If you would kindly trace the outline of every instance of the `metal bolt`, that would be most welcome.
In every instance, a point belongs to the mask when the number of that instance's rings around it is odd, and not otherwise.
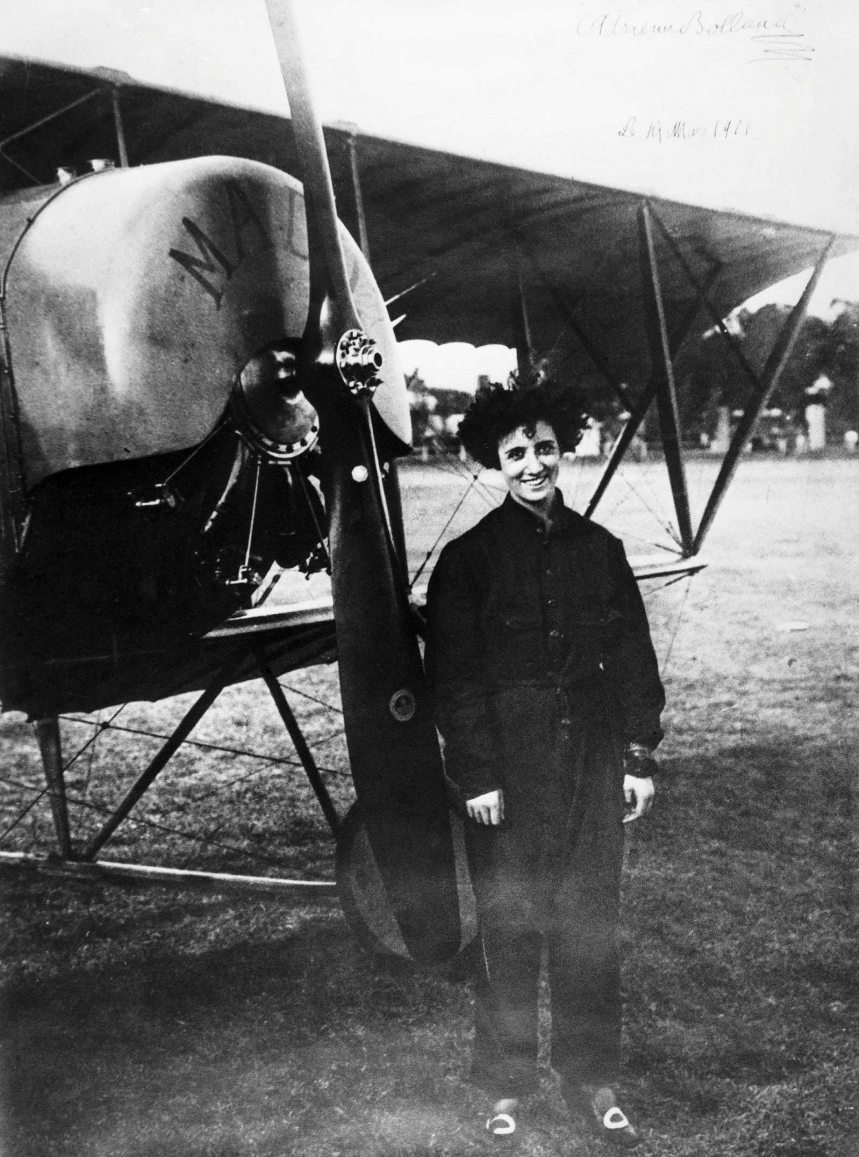
[[[413,693],[409,689],[405,688],[399,690],[392,696],[389,704],[389,708],[392,715],[398,722],[408,722],[414,717],[416,710],[416,701]]]
[[[350,392],[357,397],[370,397],[382,382],[378,374],[383,364],[383,357],[375,341],[360,329],[350,329],[343,334],[338,343],[335,358],[337,366],[343,380]]]

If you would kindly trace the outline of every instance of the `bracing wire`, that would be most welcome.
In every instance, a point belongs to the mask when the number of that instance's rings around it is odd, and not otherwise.
[[[22,165],[13,158],[9,156],[4,147],[0,146],[0,157],[16,168],[28,178],[34,185],[38,185],[42,183],[39,178],[30,172]]]
[[[250,859],[266,863],[279,868],[290,868],[289,864],[280,859],[254,851],[212,840],[207,837],[134,815],[129,815],[126,819],[135,825],[170,835],[176,836],[215,848],[221,851],[242,855]],[[112,815],[112,808],[91,801],[73,796],[66,796],[66,802],[74,807],[78,807],[104,815]],[[32,786],[20,781],[6,777],[0,777],[0,781],[11,786],[28,790],[33,790]],[[43,792],[39,794],[54,794]]]
[[[0,843],[20,825],[29,813],[44,797],[49,795],[50,789],[46,787],[40,790],[35,788],[30,785],[25,785],[27,789],[37,793],[28,805],[20,812],[16,816],[12,821],[0,834]],[[0,779],[1,782],[14,786],[21,786],[10,780],[4,779]]]
[[[140,728],[118,725],[113,722],[129,704],[125,704],[116,710],[109,721],[93,720],[67,715],[60,717],[64,722],[93,727],[95,732],[64,765],[63,771],[68,770],[88,749],[92,753],[97,741],[106,730],[162,741],[166,741],[170,737],[164,734]],[[294,770],[303,770],[303,766],[299,760],[265,754],[261,752],[188,738],[182,742],[188,746],[242,758],[258,759],[267,765],[275,765]],[[35,797],[15,817],[0,834],[0,843],[16,829],[39,802],[52,794],[49,787],[39,788],[1,777],[0,782],[13,786],[25,786],[30,791],[36,792]],[[308,746],[313,750],[342,737],[342,727],[335,731],[321,737]],[[296,693],[336,714],[342,715],[341,709],[307,693],[296,691]],[[235,777],[228,784],[222,785],[189,801],[189,807],[197,804],[210,796],[231,786],[237,781]],[[349,773],[336,768],[320,766],[319,771],[333,778],[348,778]],[[85,799],[88,792],[92,760],[82,790]],[[255,774],[264,769],[257,769],[248,775]],[[249,777],[241,776],[238,781]]]
[[[280,756],[275,756],[247,749],[237,748],[205,741],[186,738],[182,743],[188,746],[239,757],[260,759],[270,763],[301,767],[301,762]],[[143,729],[109,724],[95,724],[90,720],[69,716],[61,716],[66,721],[89,726],[98,726],[101,731],[108,729],[119,732],[166,742],[171,736]],[[343,733],[339,730],[309,745],[312,749],[327,742]],[[331,769],[321,769],[334,774],[339,774]]]
[[[91,746],[95,744],[102,732],[108,729],[120,730],[121,728],[113,726],[115,720],[128,705],[127,703],[120,706],[107,722],[100,721],[96,723],[85,721],[90,725],[96,727],[96,731],[63,766],[63,772],[67,771]],[[84,722],[69,716],[60,716],[63,720],[75,722]]]
[[[479,471],[472,475],[471,484],[466,488],[446,522],[409,583],[409,590],[411,591],[421,576],[456,515],[473,489],[479,477]]]
[[[29,790],[38,792],[35,797],[0,834],[0,844],[14,830],[20,825],[32,809],[44,798],[52,794],[48,787],[39,790],[29,785]],[[97,728],[94,734],[75,754],[63,767],[63,772],[67,771],[86,750],[93,748],[101,732],[105,730],[128,704],[123,704],[114,714],[108,723],[99,722],[93,725],[91,721],[85,721]],[[92,760],[91,756],[83,790],[85,795],[88,790]],[[13,781],[0,778],[0,781],[11,785]],[[71,720],[77,722],[83,721]]]
[[[488,485],[484,479],[484,471],[482,467],[477,470],[476,475],[467,465],[454,455],[447,455],[454,468],[453,472],[464,480],[474,478],[475,486],[488,505],[496,505],[499,500],[499,495],[503,495],[507,490],[503,487]]]
[[[660,510],[656,509],[641,490],[634,485],[623,470],[618,470],[615,475],[625,484],[628,489],[638,500],[643,508],[653,517],[655,521],[665,532],[676,546],[682,550],[682,542],[675,528]],[[654,503],[659,501],[645,475]],[[655,543],[652,545],[666,549],[663,545]],[[620,504],[619,500],[615,505],[615,510]]]
[[[457,455],[447,450],[443,450],[434,461],[431,468],[464,479],[476,479],[476,487],[486,499],[487,503],[495,504],[500,489],[487,485],[483,479],[483,468],[478,469],[477,474]]]
[[[326,537],[318,520],[315,507],[310,497],[308,490],[308,484],[302,471],[298,468],[293,468],[291,463],[290,468],[292,473],[298,477],[304,496],[312,518],[319,542],[325,554],[327,565],[327,572],[331,574],[331,559]]]
[[[456,455],[444,452],[439,463],[435,464],[434,468],[458,478],[468,481],[468,485],[409,584],[409,590],[412,590],[425,569],[460,509],[472,491],[479,493],[489,507],[497,505],[499,491],[483,482],[483,467],[479,468],[475,471],[471,469]]]
[[[95,740],[90,747],[89,752],[84,780],[81,790],[84,798],[87,796],[91,779],[93,766],[94,761],[98,744],[98,738],[101,733],[100,728],[95,737]],[[99,723],[101,722],[99,712]]]
[[[194,448],[189,453],[174,469],[163,481],[162,485],[167,486],[172,479],[186,467],[193,459],[212,439],[221,429],[221,425],[216,425],[202,441]]]
[[[666,589],[685,579],[686,585],[680,607],[675,616],[674,625],[664,656],[661,661],[660,665],[663,677],[667,674],[673,650],[685,612],[688,599],[691,589],[691,582],[694,575],[677,576],[656,590]]]
[[[289,684],[280,683],[283,689],[326,708],[330,711],[342,715],[344,714],[342,708],[321,699]]]
[[[344,737],[344,727],[338,727],[338,729],[318,739],[315,739],[312,744],[308,744],[311,751],[315,750],[330,743],[335,740]]]
[[[68,770],[88,749],[92,754],[98,738],[107,730],[166,742],[169,736],[154,731],[115,724],[114,721],[129,704],[122,704],[107,721],[87,719],[69,715],[61,716],[62,721],[96,728],[93,734],[64,765],[63,770]],[[268,765],[276,765],[295,770],[302,770],[303,766],[299,760],[269,755],[257,751],[187,738],[183,743],[188,746],[243,758],[257,759]],[[0,834],[0,843],[19,826],[36,805],[43,799],[52,795],[49,787],[39,788],[0,776],[0,783],[22,787],[37,794]],[[342,715],[342,709],[306,692],[287,686],[288,690],[323,707],[331,713]],[[311,751],[343,736],[341,727],[309,744]],[[229,784],[222,785],[189,801],[189,808],[237,782],[234,777]],[[347,779],[350,772],[320,765],[319,771],[333,778]],[[88,791],[92,762],[91,758],[83,789],[85,798]],[[264,769],[260,768],[238,779],[243,780]]]
[[[180,811],[185,814],[212,796],[230,789],[262,773],[266,766],[276,766],[294,771],[304,770],[300,760],[270,755],[256,751],[198,740],[187,739],[183,742],[189,746],[233,756],[258,760],[265,766],[257,767],[238,777],[232,776],[228,782],[194,796]],[[128,816],[137,825],[198,842],[228,852],[237,852],[250,858],[281,867],[287,866],[282,861],[216,841],[209,835],[203,836],[135,816]],[[87,720],[72,716],[60,717],[66,722],[96,727],[96,733],[65,766],[70,766],[106,729],[158,740],[166,740],[169,736],[144,729],[112,724],[112,720],[124,709],[125,704],[107,722]],[[41,800],[54,794],[49,787],[38,789],[24,782],[0,776],[0,783],[36,792],[35,797],[9,825],[0,836],[0,842],[19,825]],[[88,808],[107,815],[112,814],[110,808],[87,799],[86,794],[82,797],[66,796],[66,801],[73,806]],[[318,770],[334,779],[348,779],[350,772],[320,765]],[[342,737],[342,727],[322,737],[309,746],[313,749]],[[342,714],[339,708],[305,693],[305,697],[334,713]]]
[[[384,481],[373,424],[372,416],[369,404],[365,404],[362,408],[370,454],[375,490],[382,513],[382,518],[387,545],[391,560],[398,563],[401,576],[405,578],[405,560],[400,560],[394,537],[390,513],[384,486]]]
[[[245,568],[249,568],[252,547],[252,543],[255,527],[262,460],[259,456],[256,461],[256,467],[253,496],[244,564]]]
[[[232,775],[228,784],[220,784],[189,799],[188,806],[195,806],[217,795],[228,787],[231,789],[259,775],[266,770],[266,766],[257,766],[240,775]],[[297,768],[301,766],[297,761],[291,761],[291,767]]]

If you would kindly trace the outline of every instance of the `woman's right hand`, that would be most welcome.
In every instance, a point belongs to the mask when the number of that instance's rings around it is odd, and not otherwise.
[[[476,822],[488,826],[497,826],[501,824],[504,818],[504,810],[503,791],[495,790],[466,801],[466,807],[469,817]]]

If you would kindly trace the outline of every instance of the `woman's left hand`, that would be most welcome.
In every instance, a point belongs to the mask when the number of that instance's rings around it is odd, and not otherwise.
[[[622,823],[629,823],[648,813],[651,808],[655,792],[655,786],[652,778],[642,778],[626,774],[624,778],[623,788],[627,811]]]
[[[498,789],[467,800],[466,807],[469,817],[476,822],[483,825],[497,827],[504,821],[504,803],[503,792]]]

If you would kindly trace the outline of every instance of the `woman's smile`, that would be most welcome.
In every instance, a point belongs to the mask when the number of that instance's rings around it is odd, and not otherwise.
[[[515,501],[545,515],[549,512],[555,492],[560,466],[560,448],[552,427],[540,419],[532,426],[521,426],[499,441],[499,458],[501,469],[511,495]]]
[[[535,489],[541,489],[551,482],[550,476],[546,473],[542,473],[534,476],[523,476],[522,481],[523,485]]]

